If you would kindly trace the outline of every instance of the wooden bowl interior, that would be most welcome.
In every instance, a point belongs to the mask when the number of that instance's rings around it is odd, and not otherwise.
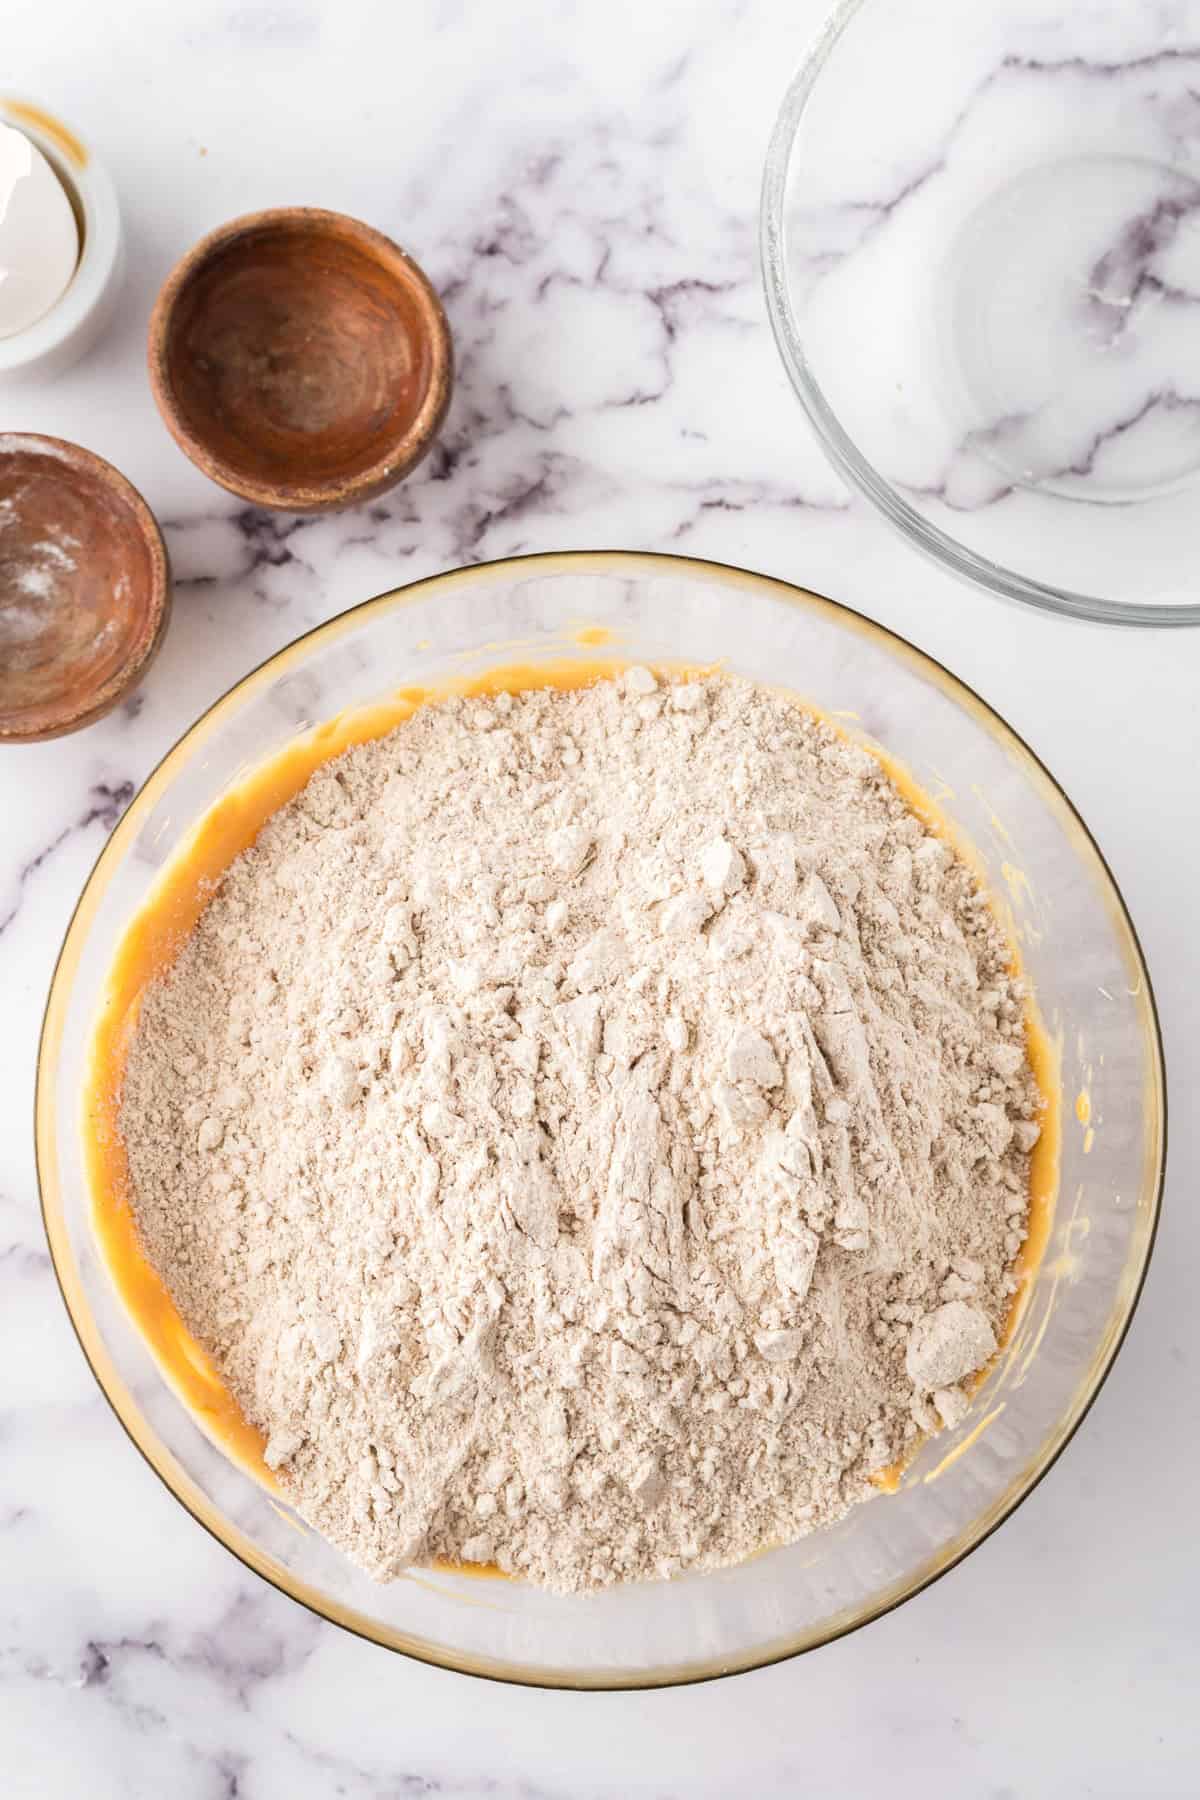
[[[433,360],[428,302],[399,251],[391,257],[339,231],[299,221],[255,227],[215,249],[187,278],[166,323],[165,370],[178,418],[196,460],[220,480],[220,464],[235,478],[262,484],[337,485],[350,482],[378,463],[412,429],[430,387]]]
[[[115,472],[70,460],[64,451],[6,447],[0,438],[0,737],[35,738],[74,728],[113,705],[141,670],[160,630],[165,604],[162,554],[147,539],[147,526]]]

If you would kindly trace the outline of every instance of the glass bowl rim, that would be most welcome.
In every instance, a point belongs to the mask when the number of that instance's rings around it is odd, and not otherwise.
[[[688,1685],[772,1666],[848,1635],[899,1607],[956,1567],[1006,1521],[1052,1469],[1095,1402],[1127,1335],[1144,1286],[1160,1219],[1166,1161],[1167,1099],[1161,1027],[1149,971],[1121,890],[1098,844],[1061,785],[1019,733],[969,685],[898,633],[837,600],[789,582],[713,560],[657,552],[575,550],[517,555],[443,571],[382,592],[308,629],[241,677],[203,711],[161,757],[102,846],[73,909],[54,965],[38,1043],[33,1118],[40,1209],[55,1278],[74,1333],[95,1381],[132,1444],[182,1508],[244,1566],[316,1616],[362,1639],[431,1666],[518,1686],[583,1691],[630,1691]],[[621,576],[686,573],[805,608],[863,635],[912,666],[983,724],[1059,807],[1095,863],[1099,887],[1108,891],[1115,928],[1124,934],[1147,996],[1155,1152],[1148,1228],[1141,1262],[1112,1342],[1065,1416],[1067,1427],[1014,1478],[990,1525],[968,1525],[946,1549],[902,1581],[901,1590],[859,1608],[852,1617],[796,1634],[784,1647],[745,1652],[734,1658],[627,1673],[544,1670],[447,1650],[383,1625],[327,1597],[299,1577],[278,1575],[255,1543],[203,1495],[188,1496],[191,1479],[146,1421],[108,1353],[74,1269],[59,1188],[54,1074],[83,940],[113,869],[154,803],[202,741],[255,689],[266,687],[284,670],[363,623],[430,597],[440,589],[474,585],[509,570],[538,574],[605,573]]]
[[[970,583],[1000,597],[1058,616],[1136,627],[1180,627],[1200,625],[1200,600],[1178,605],[1108,599],[1026,576],[973,550],[921,515],[876,469],[841,424],[811,368],[790,300],[784,252],[784,213],[788,175],[793,149],[810,97],[827,62],[850,23],[872,0],[839,0],[787,88],[771,135],[762,180],[759,225],[760,266],[768,315],[777,348],[793,388],[830,463],[918,550]]]

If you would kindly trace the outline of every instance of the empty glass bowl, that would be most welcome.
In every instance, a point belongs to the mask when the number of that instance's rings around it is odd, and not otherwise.
[[[801,589],[717,565],[641,554],[581,553],[510,560],[443,575],[368,602],[309,633],[239,683],[191,728],[144,785],[101,854],[70,926],[49,996],[39,1063],[36,1136],[45,1221],[58,1278],[87,1359],[131,1438],[190,1513],[256,1572],[326,1617],[379,1643],[455,1669],[533,1683],[602,1687],[668,1684],[744,1669],[817,1645],[881,1614],[944,1572],[999,1524],[1044,1473],[1086,1412],[1119,1346],[1142,1282],[1157,1216],[1164,1141],[1163,1074],[1153,1001],[1133,929],[1100,854],[1062,791],[1010,728],[943,668],[879,626]],[[1010,905],[1047,1025],[1061,1041],[1065,1093],[1088,1092],[1091,1137],[1066,1108],[1060,1200],[1051,1241],[1015,1338],[959,1428],[924,1445],[896,1494],[861,1505],[834,1528],[724,1571],[565,1599],[516,1583],[427,1571],[378,1587],[276,1502],[215,1446],[168,1386],[117,1297],[92,1236],[81,1152],[80,1095],[88,1038],[118,938],[180,839],[236,778],[313,723],[407,685],[519,659],[527,663],[566,656],[718,663],[813,701],[906,764],[976,847],[990,884]]]
[[[762,203],[763,266],[772,325],[789,375],[832,461],[917,545],[984,588],[1054,611],[1111,621],[1164,625],[1200,621],[1196,544],[1200,484],[1200,0],[1086,0],[1068,7],[1044,1],[842,0],[787,93],[770,147]]]

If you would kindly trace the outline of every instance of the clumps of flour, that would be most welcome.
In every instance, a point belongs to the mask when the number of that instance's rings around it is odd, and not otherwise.
[[[789,700],[730,677],[672,683],[635,668],[585,689],[448,700],[322,768],[231,868],[171,971],[146,994],[128,1057],[121,1116],[138,1226],[147,1251],[248,1417],[268,1435],[267,1460],[298,1511],[379,1579],[434,1557],[488,1563],[564,1591],[724,1564],[838,1518],[926,1430],[965,1411],[964,1383],[989,1360],[1015,1288],[1010,1264],[1025,1234],[1029,1152],[1038,1135],[1038,1095],[1025,1057],[1022,994],[995,919],[967,868],[909,810],[876,761]]]

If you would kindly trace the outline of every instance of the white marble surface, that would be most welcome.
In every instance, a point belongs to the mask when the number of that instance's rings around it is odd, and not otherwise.
[[[770,342],[754,262],[758,175],[777,95],[820,16],[814,0],[659,0],[636,9],[540,0],[365,0],[94,5],[8,0],[0,46],[0,87],[38,97],[88,133],[107,158],[125,203],[132,262],[119,325],[88,361],[51,388],[0,392],[3,425],[77,438],[124,468],[165,522],[177,576],[176,618],[145,689],[116,716],[74,739],[0,753],[0,1780],[5,1796],[259,1800],[447,1795],[459,1800],[569,1800],[876,1793],[1016,1797],[1193,1795],[1200,1768],[1195,1298],[1199,1261],[1195,902],[1200,873],[1196,796],[1198,636],[1070,627],[1001,607],[926,567],[842,489],[809,439]],[[642,1696],[551,1696],[481,1684],[411,1665],[337,1632],[259,1583],[197,1529],[130,1449],[78,1354],[52,1279],[38,1221],[30,1126],[35,1040],[53,958],[79,887],[109,828],[158,755],[236,675],[315,621],[388,585],[457,563],[522,550],[594,545],[684,549],[810,583],[904,631],[982,690],[1047,759],[1094,828],[1128,896],[1160,993],[1175,1106],[1165,1221],[1141,1311],[1109,1384],[1068,1454],[1015,1518],[947,1581],[865,1632],[794,1664],[712,1687]],[[460,351],[460,383],[441,448],[417,477],[371,512],[317,523],[247,513],[192,471],[157,421],[143,375],[143,334],[154,291],[173,259],[203,230],[237,211],[293,200],[357,212],[412,247],[443,291]]]

